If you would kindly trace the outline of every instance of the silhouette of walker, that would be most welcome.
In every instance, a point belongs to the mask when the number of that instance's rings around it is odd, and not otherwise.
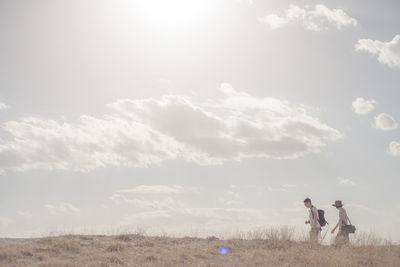
[[[314,243],[318,243],[319,240],[321,235],[321,226],[319,220],[319,216],[318,209],[314,206],[313,205],[310,198],[305,198],[304,203],[305,207],[309,209],[309,218],[310,219],[305,222],[306,224],[310,224],[311,229],[309,234],[310,236],[310,241]]]
[[[343,204],[341,200],[336,200],[334,204],[332,204],[339,212],[339,218],[338,222],[332,230],[331,233],[334,234],[334,233],[339,226],[339,230],[337,235],[335,239],[335,244],[337,245],[348,244],[349,242],[349,234],[354,233],[355,233],[356,227],[352,225],[350,220],[347,214],[347,211],[343,208]]]

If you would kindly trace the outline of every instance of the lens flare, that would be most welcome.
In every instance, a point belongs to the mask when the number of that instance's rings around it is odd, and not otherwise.
[[[223,255],[228,253],[229,251],[228,247],[224,246],[220,246],[219,248],[219,252]]]

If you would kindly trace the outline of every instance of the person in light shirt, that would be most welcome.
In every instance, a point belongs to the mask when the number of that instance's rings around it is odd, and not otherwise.
[[[349,233],[346,228],[345,226],[350,224],[349,223],[349,222],[346,210],[343,207],[342,201],[337,199],[333,205],[339,212],[339,220],[335,227],[332,229],[331,233],[334,234],[334,233],[339,226],[339,230],[337,235],[335,239],[335,244],[348,244],[349,242]]]
[[[310,241],[316,243],[318,243],[320,235],[321,229],[321,225],[320,227],[319,220],[318,209],[314,206],[313,205],[310,198],[305,198],[304,203],[305,207],[309,209],[309,218],[310,219],[305,222],[306,224],[310,224],[311,229],[310,232]]]

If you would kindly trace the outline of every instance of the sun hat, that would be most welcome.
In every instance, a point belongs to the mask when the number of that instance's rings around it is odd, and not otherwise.
[[[336,200],[334,204],[332,204],[332,206],[337,207],[342,207],[343,205],[341,200]]]

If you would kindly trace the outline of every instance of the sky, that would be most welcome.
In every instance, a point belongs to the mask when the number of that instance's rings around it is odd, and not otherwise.
[[[360,231],[395,241],[400,241],[400,200],[398,196],[400,163],[400,30],[399,1],[345,0],[330,1],[298,0],[202,0],[70,1],[46,0],[32,1],[0,0],[0,237],[28,237],[65,233],[117,233],[125,231],[144,231],[149,234],[192,235],[230,235],[262,228],[288,226],[305,233],[309,226],[303,224],[308,215],[302,201],[309,196],[316,206],[325,210],[328,222],[334,226],[338,217],[337,211],[331,204],[341,199],[351,220]]]

